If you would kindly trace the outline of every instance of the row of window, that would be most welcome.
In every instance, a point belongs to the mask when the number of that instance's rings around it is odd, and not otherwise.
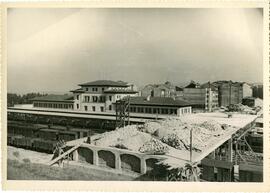
[[[93,97],[88,96],[84,96],[84,102],[102,102],[102,103],[106,101],[106,96],[91,96]],[[108,96],[108,100],[111,101],[112,101],[112,96]],[[76,99],[79,100],[79,95],[76,95]],[[119,96],[116,97],[119,98]]]
[[[49,108],[53,108],[68,109],[73,109],[73,104],[63,104],[59,103],[61,104],[55,103],[44,103],[36,102],[32,105],[34,105],[34,107]]]
[[[91,90],[94,92],[97,92],[98,90],[98,88],[97,87],[93,87]],[[106,90],[104,89],[106,88],[101,88],[102,91]],[[86,88],[86,91],[89,91],[89,88]]]
[[[89,111],[88,106],[85,105],[84,108],[85,111]],[[96,106],[92,106],[92,109],[91,110],[95,112],[96,110]],[[102,112],[104,112],[104,108],[102,105],[100,108],[101,113]],[[80,108],[79,104],[76,104],[76,108],[79,109]],[[109,107],[109,110],[112,110],[112,105],[107,106]]]
[[[162,108],[148,107],[130,107],[130,112],[136,113],[140,113],[155,114],[172,114],[177,115],[177,109],[166,108]]]

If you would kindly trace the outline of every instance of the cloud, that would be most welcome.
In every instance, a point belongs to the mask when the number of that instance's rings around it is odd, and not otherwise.
[[[12,9],[8,16],[8,90],[16,92],[45,91],[68,91],[80,83],[98,79],[106,79],[130,81],[140,86],[145,84],[162,82],[169,80],[177,84],[194,79],[202,82],[226,79],[253,82],[262,81],[262,13],[257,9],[141,9],[95,9],[30,9]]]

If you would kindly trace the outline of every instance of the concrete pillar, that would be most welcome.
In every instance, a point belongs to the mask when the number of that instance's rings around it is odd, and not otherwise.
[[[115,157],[115,169],[120,170],[121,170],[121,161],[120,154],[118,153],[114,153]]]
[[[73,153],[73,161],[78,161],[79,159],[78,149],[76,149]]]
[[[141,165],[140,170],[140,172],[141,174],[145,174],[147,171],[147,167],[145,158],[140,158],[140,163],[141,161],[140,167]]]
[[[93,164],[97,166],[99,165],[99,161],[98,152],[97,150],[92,149],[93,153]]]
[[[231,162],[233,161],[233,147],[232,149],[233,145],[233,143],[232,145],[233,141],[231,137],[228,141],[228,152],[227,150],[228,156],[228,161]]]

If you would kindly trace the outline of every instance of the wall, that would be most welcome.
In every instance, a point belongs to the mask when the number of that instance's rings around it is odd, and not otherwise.
[[[227,106],[231,104],[238,104],[242,102],[243,94],[243,89],[241,85],[237,83],[224,83],[219,86],[219,105],[222,106]]]
[[[132,172],[144,174],[154,169],[158,160],[165,158],[155,155],[149,155],[133,152],[126,150],[107,147],[100,147],[90,144],[82,144],[78,149],[74,151],[72,157],[74,161],[85,162],[103,168],[107,168],[114,169],[120,172],[123,171],[128,172]]]
[[[251,97],[252,95],[252,90],[251,86],[247,85],[249,84],[244,83],[243,86],[243,98],[247,97]]]
[[[167,87],[168,86],[162,85],[157,85],[151,86],[153,85],[148,85],[144,87],[141,91],[141,96],[148,97],[146,96],[151,96],[151,92],[153,91],[153,96],[151,97],[170,97],[174,96],[176,92],[175,89]],[[165,92],[162,92],[163,91]]]

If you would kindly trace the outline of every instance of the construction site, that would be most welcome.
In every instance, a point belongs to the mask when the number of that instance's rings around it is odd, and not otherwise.
[[[40,115],[28,114],[23,111],[19,112],[10,111],[8,125],[8,145],[36,151],[49,153],[45,165],[64,168],[70,165],[78,165],[97,169],[121,175],[130,175],[136,179],[170,181],[207,181],[230,182],[263,182],[263,133],[262,108],[249,108],[243,105],[234,105],[231,111],[220,109],[214,112],[189,114],[179,117],[169,116],[155,120],[147,119],[138,121],[130,119],[129,100],[121,100],[116,105],[115,121],[107,120],[108,128],[104,127],[104,121],[96,119],[92,121],[88,119],[79,120],[78,117],[60,117],[47,114],[45,117]],[[114,126],[115,130],[107,129]]]

